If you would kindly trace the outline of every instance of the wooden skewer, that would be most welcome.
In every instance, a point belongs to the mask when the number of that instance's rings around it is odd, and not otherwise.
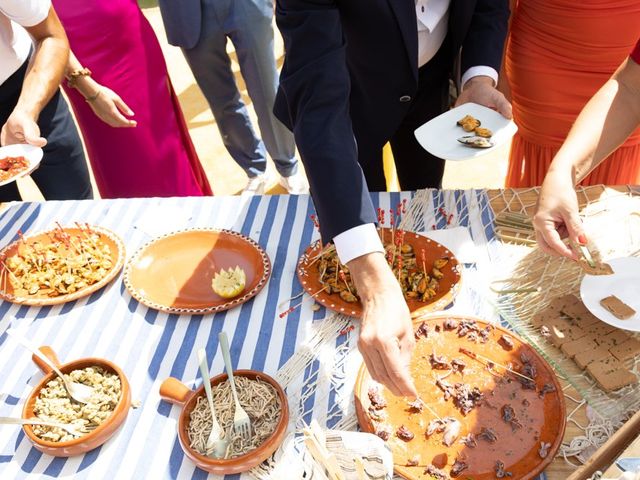
[[[479,361],[479,359],[483,360],[493,365],[499,366],[509,372],[522,378],[535,383],[535,380],[527,376],[515,371],[510,368],[505,366],[479,354],[466,349],[461,347],[459,351],[464,354],[475,360]]]

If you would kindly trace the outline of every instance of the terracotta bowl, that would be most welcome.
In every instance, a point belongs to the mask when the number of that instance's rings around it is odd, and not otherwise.
[[[164,381],[160,388],[160,395],[164,400],[183,407],[178,422],[178,435],[181,447],[186,455],[200,468],[208,472],[219,475],[235,474],[247,471],[268,459],[282,443],[286,434],[289,418],[289,414],[287,398],[281,386],[271,377],[261,372],[253,370],[238,370],[234,372],[235,376],[241,376],[251,379],[261,379],[274,387],[280,400],[282,410],[280,418],[275,430],[258,448],[243,455],[230,459],[216,459],[202,455],[191,448],[187,432],[190,420],[190,415],[195,407],[198,398],[205,395],[203,386],[194,392],[178,380],[172,377]],[[210,379],[212,387],[227,380],[227,375],[223,373]]]
[[[125,375],[121,369],[111,362],[100,358],[84,358],[61,365],[54,351],[49,346],[42,346],[39,350],[53,362],[63,373],[67,374],[74,370],[80,369],[92,366],[98,366],[118,375],[121,383],[121,397],[114,411],[102,424],[89,434],[70,441],[62,442],[54,442],[43,440],[35,435],[31,426],[27,425],[23,426],[24,432],[37,450],[49,455],[61,457],[67,457],[86,453],[104,444],[119,428],[125,420],[131,406],[131,395],[129,383]],[[45,362],[33,355],[32,360],[41,369],[45,376],[33,390],[27,400],[21,416],[26,419],[35,417],[33,410],[36,399],[43,387],[57,376]]]

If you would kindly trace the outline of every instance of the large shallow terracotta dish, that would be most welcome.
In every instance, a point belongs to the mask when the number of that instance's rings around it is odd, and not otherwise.
[[[432,479],[423,471],[430,465],[440,468],[449,476],[455,459],[462,459],[468,466],[457,478],[480,480],[493,480],[497,478],[495,468],[498,460],[504,463],[505,471],[511,472],[513,479],[525,480],[534,478],[551,462],[561,443],[566,424],[564,395],[552,368],[536,351],[511,332],[498,326],[489,330],[487,343],[471,341],[468,335],[459,336],[457,328],[449,330],[444,328],[444,321],[452,318],[455,322],[474,321],[481,330],[489,325],[485,322],[471,317],[451,316],[438,316],[424,322],[431,332],[425,337],[418,337],[410,368],[421,398],[427,406],[420,412],[410,409],[406,398],[396,397],[373,381],[364,365],[360,368],[355,387],[355,403],[358,420],[363,430],[376,434],[385,429],[390,433],[387,442],[393,453],[396,473],[407,479],[413,480]],[[465,416],[450,397],[446,401],[444,391],[436,385],[436,378],[443,378],[449,385],[463,383],[479,389],[484,398]],[[458,438],[448,447],[444,445],[442,433],[425,434],[429,423],[436,418],[434,412],[441,418],[453,417],[462,423]],[[516,376],[497,365],[509,366],[516,371],[525,373],[523,359],[527,359],[537,373],[533,374],[535,384],[526,389]],[[492,428],[497,438],[495,443],[476,437],[477,445],[473,448],[462,443],[459,439],[470,433],[476,435],[485,427]],[[466,364],[460,373],[449,368],[434,369],[429,356],[434,353],[444,358],[448,364],[454,359],[462,360]],[[369,392],[370,387],[381,393],[388,405],[380,410],[370,409],[372,402]],[[397,430],[402,424],[416,436],[407,443],[396,436]],[[459,351],[460,347],[494,361],[495,365],[489,370],[486,360],[472,358]],[[512,407],[516,420],[513,424],[503,420],[504,406]],[[541,442],[548,444],[544,459],[539,452]],[[511,349],[501,338],[506,334],[513,345]],[[378,420],[371,417],[380,411],[384,417]],[[417,460],[418,465],[409,467],[409,460]],[[545,384],[550,392],[540,393]],[[418,321],[415,325],[416,329],[423,323]]]
[[[114,279],[123,267],[125,258],[125,248],[121,239],[113,232],[105,228],[94,226],[88,226],[91,232],[98,234],[101,241],[109,246],[111,254],[112,267],[100,281],[80,289],[73,293],[50,296],[38,293],[31,295],[17,295],[11,283],[4,277],[0,282],[0,298],[13,303],[35,306],[55,305],[77,300],[98,291]],[[18,250],[24,248],[24,243],[30,244],[36,241],[45,244],[52,243],[52,233],[56,230],[51,230],[17,240],[7,246],[0,251],[0,258],[3,262],[9,257],[15,254]],[[63,227],[63,231],[71,236],[82,235],[88,230],[84,228],[74,227]],[[4,268],[0,266],[0,273]]]
[[[193,391],[176,379],[171,377],[164,381],[160,388],[160,396],[167,401],[182,407],[178,423],[178,435],[180,444],[185,454],[200,468],[208,472],[220,475],[229,475],[247,471],[269,458],[281,444],[286,434],[289,418],[289,413],[287,399],[283,389],[273,378],[261,372],[253,370],[236,370],[234,376],[243,376],[250,379],[259,379],[268,383],[274,387],[278,395],[282,408],[280,418],[273,434],[264,441],[258,448],[243,455],[229,459],[216,459],[202,455],[190,447],[188,432],[191,413],[196,405],[198,398],[205,395],[203,385],[198,390]],[[227,380],[227,374],[220,374],[210,379],[211,386],[213,387]]]
[[[93,431],[83,436],[73,440],[64,442],[54,442],[43,440],[35,435],[31,426],[27,425],[23,426],[23,430],[36,449],[46,454],[61,457],[67,457],[86,453],[104,444],[120,427],[124,422],[131,406],[131,395],[129,383],[123,371],[110,361],[98,358],[84,358],[61,365],[54,351],[49,346],[43,346],[39,350],[45,355],[65,374],[75,370],[93,366],[98,366],[118,375],[121,383],[121,394],[120,399],[115,409],[107,419]],[[57,376],[46,363],[34,355],[32,359],[45,375],[29,396],[23,408],[22,417],[28,419],[35,417],[33,410],[37,398],[42,388]]]
[[[125,285],[133,297],[149,307],[170,313],[185,314],[204,314],[227,310],[243,303],[254,297],[266,284],[271,271],[270,261],[265,251],[253,240],[237,232],[225,230],[205,229],[191,229],[168,234],[151,241],[136,252],[125,268],[124,279]],[[237,297],[230,299],[223,298],[214,293],[211,285],[213,276],[222,269],[229,269],[238,266],[246,273],[246,285],[244,291]]]
[[[413,318],[418,317],[427,313],[441,310],[452,302],[459,290],[461,278],[459,263],[451,251],[442,245],[424,236],[411,232],[405,232],[405,243],[411,245],[416,253],[425,250],[425,262],[429,270],[434,261],[443,257],[449,257],[450,261],[442,270],[444,277],[440,280],[438,292],[436,296],[425,302],[415,299],[408,299],[407,303]],[[299,261],[297,268],[297,276],[305,291],[311,296],[315,296],[315,300],[331,310],[350,316],[358,318],[362,316],[362,306],[360,302],[352,303],[346,302],[337,294],[318,293],[324,288],[320,282],[316,259],[322,248],[322,243],[318,240],[307,248]],[[391,238],[391,229],[383,228],[385,243]]]

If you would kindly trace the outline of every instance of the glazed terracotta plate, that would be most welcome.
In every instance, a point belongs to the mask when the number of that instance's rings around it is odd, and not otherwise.
[[[441,269],[444,276],[439,282],[439,286],[435,296],[424,302],[418,299],[408,299],[407,302],[413,318],[431,312],[441,310],[452,302],[460,287],[461,276],[459,263],[452,253],[444,246],[424,236],[411,232],[405,232],[404,243],[412,246],[415,252],[425,251],[425,267],[430,270],[435,260],[445,257],[449,257],[449,262]],[[315,297],[316,301],[320,303],[329,309],[353,317],[362,317],[362,306],[359,301],[352,303],[345,301],[336,293],[329,294],[323,290],[324,286],[320,281],[320,274],[317,259],[321,251],[321,242],[317,241],[306,249],[298,263],[297,272],[298,278],[306,292]],[[388,243],[391,236],[391,229],[383,228],[385,243]]]
[[[0,175],[0,186],[10,183],[33,172],[39,165],[43,156],[43,151],[41,148],[26,144],[14,144],[0,147],[0,162],[8,157],[23,157],[27,163],[26,167],[8,176]]]
[[[63,227],[62,231],[77,241],[67,246],[53,236],[59,229],[47,231],[15,241],[0,251],[0,258],[4,264],[0,264],[0,298],[13,303],[34,306],[54,305],[73,301],[91,294],[106,286],[120,271],[124,265],[125,255],[125,248],[121,239],[112,231],[96,226],[88,226],[83,228],[77,227]],[[52,295],[44,290],[31,294],[25,291],[14,288],[7,270],[8,258],[19,252],[24,253],[35,242],[45,245],[56,243],[60,244],[62,255],[66,251],[72,251],[75,255],[77,248],[73,245],[78,245],[79,239],[86,239],[86,232],[96,233],[99,237],[99,244],[108,246],[112,266],[96,283],[80,288],[72,293]]]
[[[559,383],[551,367],[536,351],[510,331],[472,317],[440,315],[414,324],[417,338],[410,369],[424,407],[420,409],[412,408],[406,398],[397,397],[372,380],[364,364],[360,369],[355,386],[355,401],[357,417],[362,429],[383,437],[388,436],[387,443],[393,452],[395,472],[408,480],[432,479],[425,469],[440,469],[449,478],[492,480],[496,478],[533,479],[551,462],[561,443],[566,425],[564,397]],[[439,420],[451,417],[458,422],[459,431],[455,433],[454,428],[427,433]],[[498,461],[503,464],[504,477],[497,475]],[[453,470],[457,460],[460,472]],[[506,367],[524,376],[509,372]],[[407,432],[414,436],[409,441]]]
[[[253,240],[239,233],[227,230],[205,229],[190,229],[165,235],[151,241],[136,252],[127,265],[124,276],[124,282],[131,295],[140,302],[151,308],[171,313],[186,314],[204,314],[227,310],[243,303],[254,297],[265,286],[271,271],[271,264],[266,252]],[[246,277],[246,285],[244,291],[237,297],[230,299],[223,298],[214,293],[211,285],[213,276],[222,269],[234,268],[238,266],[245,271]]]

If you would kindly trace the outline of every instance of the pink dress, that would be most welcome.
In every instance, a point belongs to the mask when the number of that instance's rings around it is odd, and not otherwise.
[[[82,133],[87,151],[100,193],[103,198],[189,196],[211,195],[212,191],[193,145],[177,98],[170,81],[161,49],[154,32],[139,8],[136,0],[53,0],[54,6],[67,33],[72,50],[83,66],[91,69],[94,80],[116,92],[133,111],[137,128],[112,128],[98,118],[78,91],[64,86]]]

